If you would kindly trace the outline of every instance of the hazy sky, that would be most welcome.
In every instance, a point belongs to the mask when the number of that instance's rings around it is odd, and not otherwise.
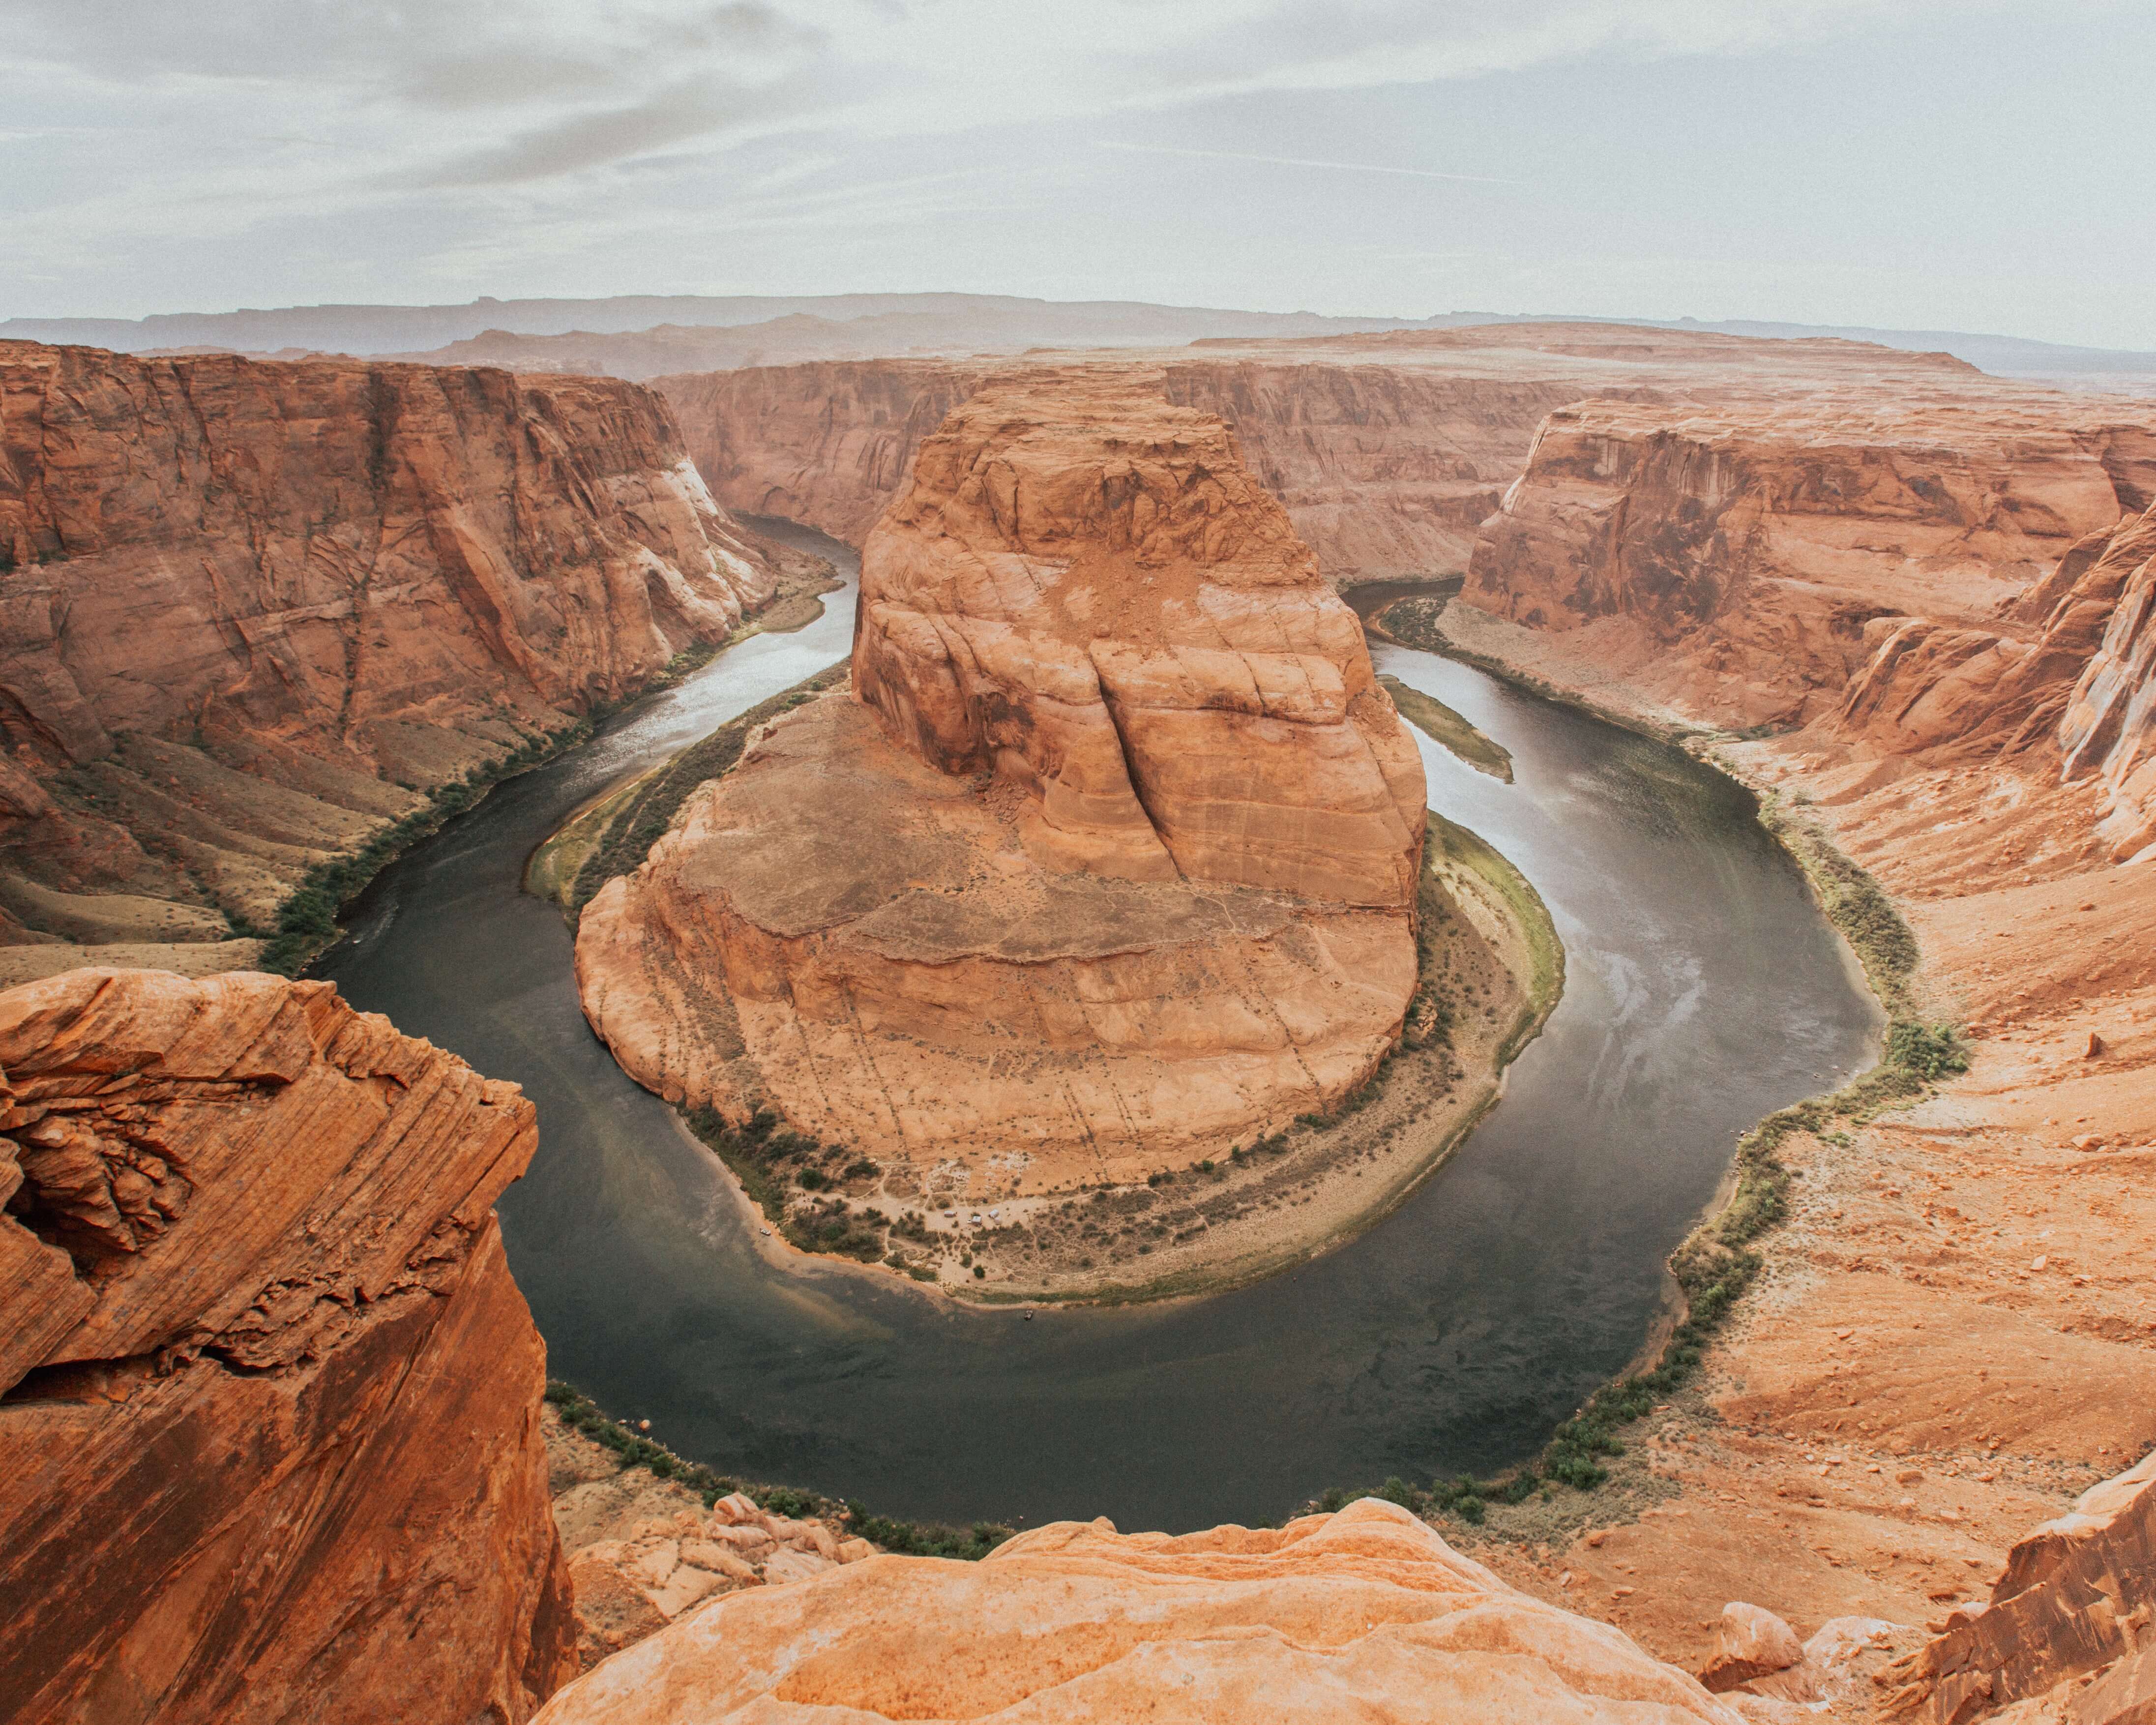
[[[0,315],[113,315],[331,301],[438,301],[493,295],[953,290],[1404,316],[1460,309],[1762,318],[2000,331],[2092,345],[2156,348],[2156,3],[1993,4],[1911,0],[7,0],[0,44]]]

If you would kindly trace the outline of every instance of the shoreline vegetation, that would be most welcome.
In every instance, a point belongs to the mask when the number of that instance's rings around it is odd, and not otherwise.
[[[518,747],[428,791],[421,806],[377,829],[357,849],[311,866],[280,905],[273,927],[233,927],[235,937],[264,941],[255,968],[275,974],[297,978],[343,937],[338,916],[392,861],[483,801],[495,785],[551,762],[591,740],[601,725],[642,701],[678,686],[725,651],[757,634],[796,632],[824,614],[820,594],[846,585],[826,561],[778,547],[780,578],[772,598],[722,639],[693,643],[656,671],[618,696],[599,700],[557,729],[526,732]]]
[[[1675,1492],[1630,1451],[1624,1431],[1689,1395],[1689,1418],[1705,1410],[1695,1381],[1707,1346],[1767,1266],[1758,1243],[1786,1218],[1791,1183],[1799,1176],[1777,1153],[1797,1133],[1826,1137],[1928,1096],[1939,1080],[1968,1070],[1969,1045],[1959,1025],[1924,1019],[1917,983],[1922,957],[1914,933],[1876,879],[1839,849],[1818,820],[1756,783],[1713,747],[1741,737],[1704,726],[1667,726],[1556,687],[1502,660],[1456,646],[1438,624],[1447,599],[1410,598],[1382,607],[1368,625],[1384,639],[1472,665],[1520,689],[1688,752],[1755,798],[1758,820],[1797,865],[1825,918],[1853,952],[1885,1019],[1879,1063],[1836,1091],[1774,1111],[1738,1139],[1731,1173],[1712,1208],[1666,1260],[1678,1296],[1638,1364],[1608,1383],[1558,1428],[1537,1458],[1481,1481],[1465,1476],[1419,1487],[1396,1476],[1375,1487],[1329,1490],[1304,1507],[1328,1510],[1364,1494],[1386,1497],[1420,1515],[1446,1517],[1479,1529],[1484,1538],[1522,1543],[1570,1537],[1614,1507],[1597,1492],[1614,1485],[1631,1510]]]
[[[844,1523],[850,1534],[866,1539],[887,1553],[977,1561],[1012,1537],[1016,1530],[997,1522],[978,1521],[965,1529],[873,1514],[858,1500],[835,1500],[819,1492],[748,1481],[687,1460],[626,1422],[613,1417],[568,1383],[550,1378],[544,1395],[565,1425],[619,1455],[624,1469],[642,1466],[660,1479],[675,1481],[699,1493],[707,1511],[721,1497],[739,1491],[769,1512],[796,1518],[812,1518]]]
[[[896,1276],[983,1305],[1127,1305],[1226,1291],[1334,1250],[1390,1214],[1434,1173],[1502,1094],[1503,1071],[1539,1029],[1563,993],[1563,952],[1546,907],[1524,876],[1481,837],[1434,813],[1429,818],[1419,922],[1419,982],[1398,1043],[1362,1086],[1327,1112],[1315,1112],[1183,1168],[1157,1171],[1142,1184],[1104,1184],[1076,1193],[992,1199],[873,1159],[791,1128],[769,1109],[732,1123],[709,1107],[677,1108],[688,1130],[723,1163],[777,1238],[795,1250]],[[844,660],[726,722],[695,745],[588,803],[533,853],[526,887],[555,901],[572,922],[607,881],[638,868],[696,788],[730,771],[762,724],[844,683],[850,665]]]
[[[1380,674],[1377,680],[1387,691],[1401,716],[1469,766],[1510,784],[1514,782],[1512,755],[1451,707],[1390,675]]]

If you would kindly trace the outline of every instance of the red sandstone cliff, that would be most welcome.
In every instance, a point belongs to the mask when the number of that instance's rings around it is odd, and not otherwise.
[[[249,1725],[249,1722],[521,1722],[573,1671],[574,1629],[539,1427],[544,1351],[505,1263],[491,1204],[532,1153],[534,1115],[518,1091],[342,1003],[329,986],[243,974],[193,983],[157,973],[82,969],[0,993],[0,1475],[1,1719]]]
[[[709,497],[661,401],[634,384],[377,363],[265,363],[226,357],[151,361],[85,349],[0,343],[0,744],[12,758],[0,793],[0,923],[84,941],[218,940],[229,914],[264,922],[298,874],[443,782],[647,678],[692,643],[723,637],[772,588],[772,570]]]
[[[665,1094],[711,1102],[737,1120],[767,1099],[799,1128],[898,1159],[998,1161],[1034,1190],[1137,1176],[1328,1105],[1365,1079],[1397,1036],[1416,977],[1412,922],[1425,816],[1421,759],[1373,675],[1358,628],[1221,424],[1110,372],[1044,372],[972,398],[921,449],[913,484],[869,539],[850,698],[829,696],[773,723],[730,775],[699,791],[637,875],[609,884],[584,911],[577,952],[586,1012],[633,1076]]]
[[[1681,711],[1726,725],[1800,722],[1830,711],[1897,621],[1984,634],[2012,659],[2027,644],[1999,620],[2088,533],[2116,521],[2122,506],[2156,485],[2156,458],[2089,406],[2050,396],[1964,401],[1958,388],[1918,394],[1820,393],[1683,405],[1590,401],[1553,414],[1537,434],[1522,474],[1480,536],[1463,599],[1511,620],[1557,631],[1601,623],[1632,629],[1638,683]],[[1958,666],[1979,648],[1961,639],[1943,650]]]

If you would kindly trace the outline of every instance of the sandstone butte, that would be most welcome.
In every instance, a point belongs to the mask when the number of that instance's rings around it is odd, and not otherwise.
[[[15,979],[81,961],[63,941],[201,973],[250,963],[258,947],[235,936],[275,923],[279,904],[310,865],[357,845],[436,788],[634,688],[691,644],[722,639],[773,589],[773,562],[710,498],[661,400],[632,383],[380,363],[271,363],[225,356],[162,360],[7,341],[0,344],[0,978]]]
[[[572,1601],[550,1508],[538,1415],[544,1350],[504,1259],[492,1202],[524,1168],[536,1142],[533,1111],[519,1091],[341,1002],[329,985],[241,973],[191,981],[165,973],[80,968],[0,994],[0,1719],[192,1722],[524,1720],[575,1669]]]
[[[1643,1421],[1634,1455],[1679,1496],[1568,1542],[1478,1553],[1515,1585],[1625,1626],[1658,1656],[1701,1669],[1714,1651],[1717,1601],[1754,1601],[1807,1634],[1855,1617],[1900,1624],[1899,1640],[1841,1637],[1836,1669],[1875,1666],[1920,1626],[1985,1604],[2010,1545],[2073,1486],[2114,1470],[2156,1443],[2156,872],[2149,847],[2151,417],[2146,403],[2003,384],[1950,361],[1837,344],[1727,342],[1717,352],[1664,332],[1514,331],[1211,347],[1164,367],[1158,355],[1099,361],[1216,403],[1331,574],[1348,578],[1460,573],[1468,585],[1436,620],[1457,649],[1650,731],[1680,732],[1871,871],[1915,932],[1917,1008],[1969,1029],[1971,1065],[1920,1107],[1784,1145],[1796,1181],[1788,1222],[1761,1241],[1772,1317],[1742,1312],[1707,1353],[1702,1401]],[[770,499],[858,534],[924,418],[913,403],[1024,367],[887,362],[660,380],[717,495],[738,506]],[[2075,1719],[2133,1718],[2146,1656],[2089,1684]],[[2113,1585],[2081,1605],[2145,1630],[2147,1602]],[[1882,1690],[1830,1693],[1831,1717],[1865,1718]],[[802,407],[822,388],[843,410],[814,425]],[[2002,1705],[1963,1690],[1958,1717],[1987,1717]]]
[[[758,733],[734,772],[698,791],[636,875],[611,883],[583,911],[576,956],[586,1014],[629,1072],[654,1091],[739,1118],[768,1103],[801,1130],[902,1162],[996,1159],[1029,1190],[1133,1178],[1324,1107],[1366,1080],[1397,1037],[1417,978],[1414,922],[1426,798],[1420,757],[1373,674],[1358,624],[1219,422],[1124,380],[1049,372],[972,398],[921,446],[911,483],[866,543],[851,689],[804,705]]]

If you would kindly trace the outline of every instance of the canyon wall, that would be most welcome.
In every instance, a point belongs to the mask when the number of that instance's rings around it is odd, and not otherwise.
[[[539,1414],[545,1353],[505,1261],[491,1204],[533,1153],[534,1112],[519,1092],[343,1004],[329,986],[244,974],[190,982],[169,974],[82,968],[0,993],[0,1570],[9,1627],[0,1642],[0,1719],[217,1725],[281,1721],[521,1722],[575,1669],[572,1601],[550,1510]]]
[[[868,540],[850,696],[830,695],[775,721],[729,774],[696,793],[637,875],[609,884],[583,912],[577,955],[587,1014],[630,1072],[654,1089],[742,1118],[768,1101],[797,1127],[894,1158],[999,1162],[1013,1183],[1050,1189],[1137,1176],[1328,1105],[1365,1079],[1396,1038],[1414,982],[1414,918],[1426,795],[1419,757],[1373,674],[1358,627],[1220,424],[1111,373],[1045,370],[973,396],[920,450],[913,483]]]
[[[1329,576],[1364,579],[1464,569],[1478,524],[1495,508],[1543,414],[1578,396],[1583,383],[1556,378],[1460,377],[1380,364],[1290,362],[1236,357],[1163,363],[1102,359],[1099,368],[1152,383],[1172,403],[1219,417],[1235,427],[1245,458],[1264,485],[1279,497]],[[692,374],[654,380],[680,418],[689,450],[716,495],[733,510],[799,519],[857,546],[906,482],[921,444],[961,402],[992,378],[1016,377],[1034,366],[1006,361],[861,361]]]
[[[1523,472],[1481,534],[1462,598],[1484,610],[1536,629],[1560,631],[1604,624],[1609,659],[1626,662],[1639,685],[1692,716],[1733,726],[1799,724],[1831,711],[1896,620],[1986,636],[2010,660],[2035,644],[2041,627],[2016,606],[2089,533],[2109,527],[2156,485],[2156,446],[2066,398],[1972,398],[1959,382],[1951,388],[1689,403],[1680,412],[1651,403],[1588,401],[1553,414],[1537,434]],[[1958,665],[1975,649],[1964,639],[1940,648]]]
[[[219,356],[165,361],[12,342],[0,345],[0,939],[213,942],[267,920],[298,875],[446,782],[640,683],[689,645],[723,638],[773,588],[770,564],[710,498],[662,402],[639,387],[603,379],[518,378],[500,372],[350,362],[276,364]]]

